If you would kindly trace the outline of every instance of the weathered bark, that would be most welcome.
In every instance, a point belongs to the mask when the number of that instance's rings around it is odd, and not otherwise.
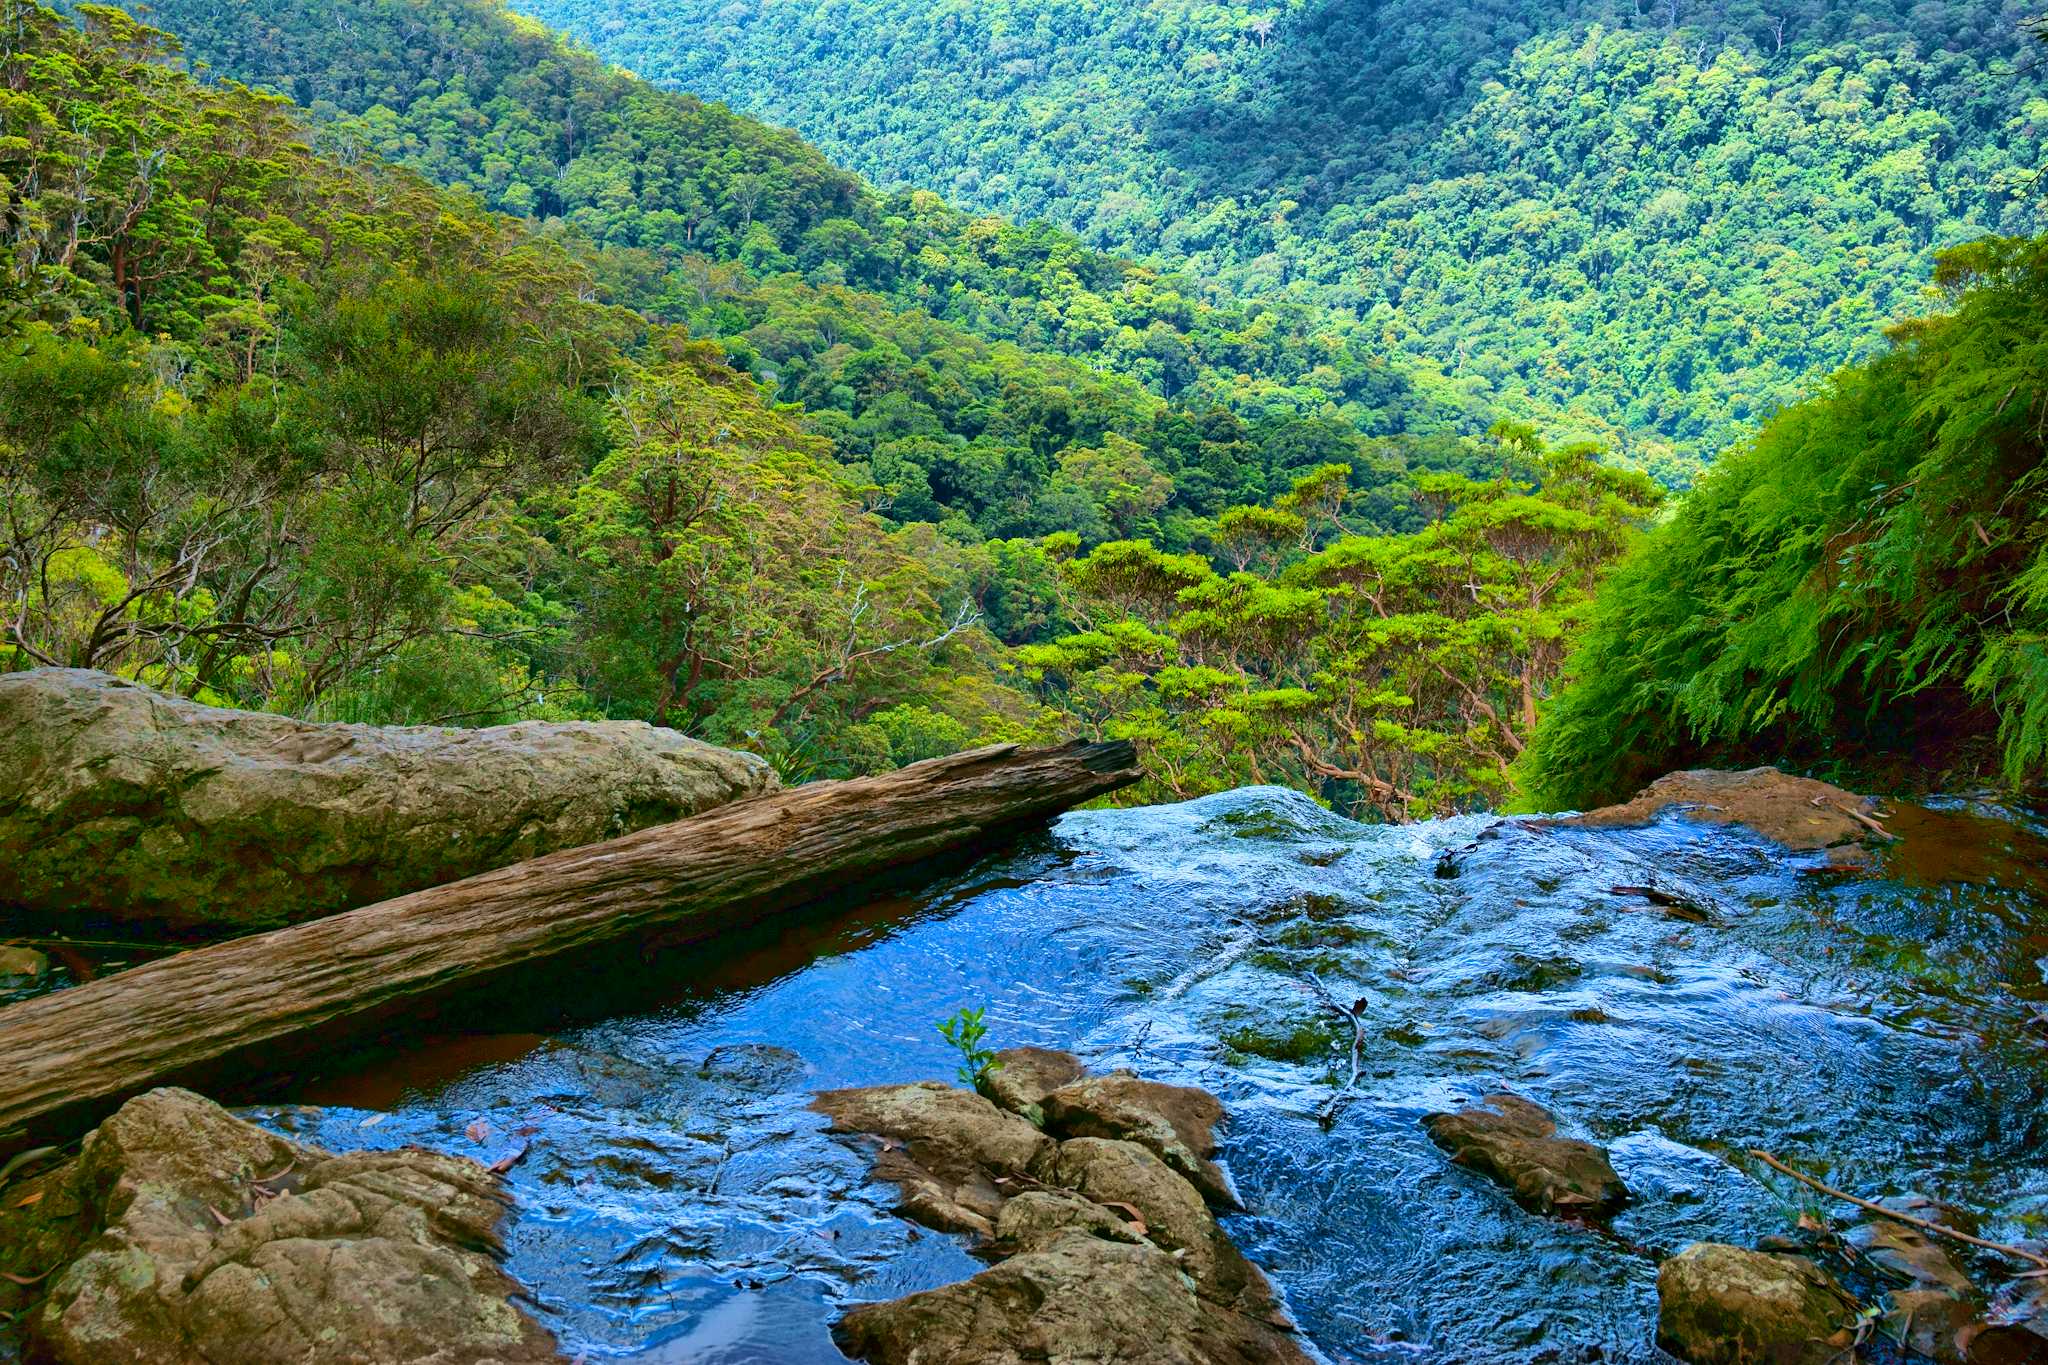
[[[203,1084],[224,1075],[272,1069],[296,1051],[328,1046],[540,959],[624,941],[689,942],[772,915],[877,874],[941,854],[969,850],[1138,778],[1131,744],[1119,742],[1027,750],[1008,744],[928,761],[882,776],[787,789],[600,844],[571,849],[322,919],[189,952],[0,1011],[0,1148],[80,1130],[135,1093],[162,1084]]]

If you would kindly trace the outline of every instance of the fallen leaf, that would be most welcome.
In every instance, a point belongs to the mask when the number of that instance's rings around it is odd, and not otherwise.
[[[0,1278],[21,1286],[33,1286],[49,1275],[55,1267],[34,1276],[25,1276],[9,1272],[0,1272]]]
[[[390,1115],[382,1113],[378,1113],[358,1123],[360,1129],[367,1129],[382,1123]]]
[[[1104,1207],[1120,1210],[1128,1214],[1128,1221],[1138,1236],[1147,1236],[1148,1227],[1138,1209],[1131,1204],[1115,1201],[1102,1201]]]
[[[20,1208],[28,1207],[40,1201],[46,1193],[42,1190],[37,1190],[27,1195],[16,1203],[15,1207]]]
[[[493,1174],[504,1174],[525,1158],[530,1144],[523,1143],[499,1159],[488,1168]]]
[[[471,1141],[481,1145],[488,1141],[492,1131],[488,1120],[480,1118],[467,1125],[464,1131]]]
[[[233,1220],[213,1206],[208,1205],[207,1209],[221,1227],[225,1227],[231,1224]]]

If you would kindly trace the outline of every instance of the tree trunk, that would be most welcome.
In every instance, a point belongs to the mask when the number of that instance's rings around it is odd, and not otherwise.
[[[575,848],[311,922],[195,950],[0,1010],[0,1152],[76,1133],[143,1089],[273,1072],[285,1062],[431,1012],[431,1004],[537,961],[610,943],[689,942],[755,921],[932,856],[988,848],[999,837],[1138,779],[1133,747],[1122,741],[1031,750],[1006,745],[940,758],[877,777],[807,785],[746,800],[604,843]]]

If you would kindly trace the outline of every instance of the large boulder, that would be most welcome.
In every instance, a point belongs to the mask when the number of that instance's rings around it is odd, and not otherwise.
[[[188,929],[245,930],[296,922],[458,879],[566,847],[596,842],[771,789],[777,780],[764,761],[636,722],[525,723],[481,729],[312,724],[282,716],[212,708],[97,671],[42,669],[0,675],[0,900],[49,916],[84,914]]]
[[[76,1159],[9,1186],[0,1217],[0,1310],[23,1313],[35,1357],[73,1365],[147,1365],[381,1362],[385,1365],[513,1365],[559,1359],[552,1337],[514,1301],[518,1288],[499,1267],[497,1226],[507,1210],[496,1177],[475,1162],[416,1149],[335,1155],[273,1135],[186,1091],[160,1088],[130,1101],[86,1138]]]
[[[1430,1138],[1458,1164],[1486,1175],[1508,1188],[1519,1203],[1538,1212],[1597,1217],[1612,1213],[1627,1200],[1627,1191],[1602,1148],[1582,1140],[1557,1138],[1554,1118],[1544,1109],[1511,1093],[1488,1094],[1482,1104],[1452,1112],[1427,1115],[1423,1122]]]
[[[1822,1268],[1802,1257],[1764,1253],[1718,1243],[1695,1243],[1662,1264],[1658,1276],[1660,1346],[1694,1365],[1822,1365],[1842,1359],[1858,1321],[1858,1306]]]

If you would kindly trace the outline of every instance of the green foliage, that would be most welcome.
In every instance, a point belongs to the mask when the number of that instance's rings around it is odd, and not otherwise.
[[[192,80],[170,64],[171,40],[114,11],[85,7],[80,28],[24,0],[0,0],[0,232],[7,244],[0,336],[0,664],[101,667],[216,702],[360,721],[476,724],[530,717],[634,716],[768,754],[791,777],[846,774],[1030,729],[1033,708],[1001,683],[972,592],[989,567],[926,525],[891,526],[801,413],[778,409],[713,346],[597,298],[598,255],[574,233],[493,214],[373,159],[309,155],[305,128],[278,98]]]
[[[1095,537],[1130,533],[1153,516],[1200,516],[1284,489],[1294,463],[1343,457],[1360,436],[1481,429],[1488,414],[1456,393],[1426,399],[1318,309],[1280,298],[1239,303],[1208,296],[1194,282],[1089,249],[1065,232],[963,213],[923,190],[877,194],[791,136],[609,68],[489,0],[286,0],[282,3],[164,0],[152,8],[212,70],[292,94],[322,126],[321,145],[351,158],[367,150],[479,195],[490,208],[572,228],[598,246],[593,265],[607,297],[726,344],[730,358],[786,401],[801,402],[856,475],[873,483],[895,520],[940,522],[968,535],[1007,538],[1073,526]],[[1141,447],[1147,472],[1108,433]]]
[[[956,1014],[937,1025],[938,1032],[961,1054],[962,1062],[956,1074],[962,1083],[977,1090],[982,1089],[991,1073],[1002,1066],[994,1051],[980,1046],[988,1033],[984,1021],[985,1007],[962,1007]]]
[[[1354,496],[1342,466],[1311,471],[1272,507],[1231,509],[1218,520],[1218,540],[1234,570],[1137,540],[1107,542],[1061,566],[1069,616],[1081,627],[1055,640],[1014,651],[1021,675],[1071,727],[1138,742],[1149,777],[1121,800],[1179,799],[1249,782],[1281,782],[1304,788],[1358,815],[1398,821],[1497,801],[1509,791],[1508,765],[1524,746],[1599,571],[1627,548],[1659,494],[1644,476],[1603,466],[1583,446],[1548,452],[1529,435],[1491,450],[1502,471],[1486,481],[1459,474],[1415,470],[1404,488],[1425,519],[1418,529],[1395,534],[1355,532],[1347,525]]]
[[[2008,782],[2038,781],[2048,763],[2048,483],[2041,434],[2048,395],[2048,243],[1998,239],[1946,254],[1939,274],[1954,311],[1900,327],[1889,355],[1838,374],[1826,394],[1782,413],[1747,448],[1731,453],[1610,580],[1569,667],[1572,683],[1554,704],[1521,768],[1532,801],[1541,806],[1583,806],[1622,792],[1644,774],[1700,760],[1911,761],[1925,769],[1986,766],[1975,746],[1992,742]]]
[[[723,0],[525,0],[523,7],[646,75],[802,130],[834,157],[883,184],[922,183],[964,204],[1061,225],[1093,247],[1157,261],[1245,297],[1300,299],[1324,312],[1328,335],[1403,372],[1432,402],[1497,407],[1566,437],[1594,437],[1674,483],[1841,363],[1871,355],[1881,323],[1911,312],[1934,250],[1985,233],[2039,230],[2028,178],[2043,161],[2044,93],[2014,9],[1990,0],[1755,3],[1751,0],[1669,0],[1623,7],[1566,0],[1385,0],[1366,9],[1325,0],[1203,5],[997,0],[965,7],[903,0],[730,4]]]

